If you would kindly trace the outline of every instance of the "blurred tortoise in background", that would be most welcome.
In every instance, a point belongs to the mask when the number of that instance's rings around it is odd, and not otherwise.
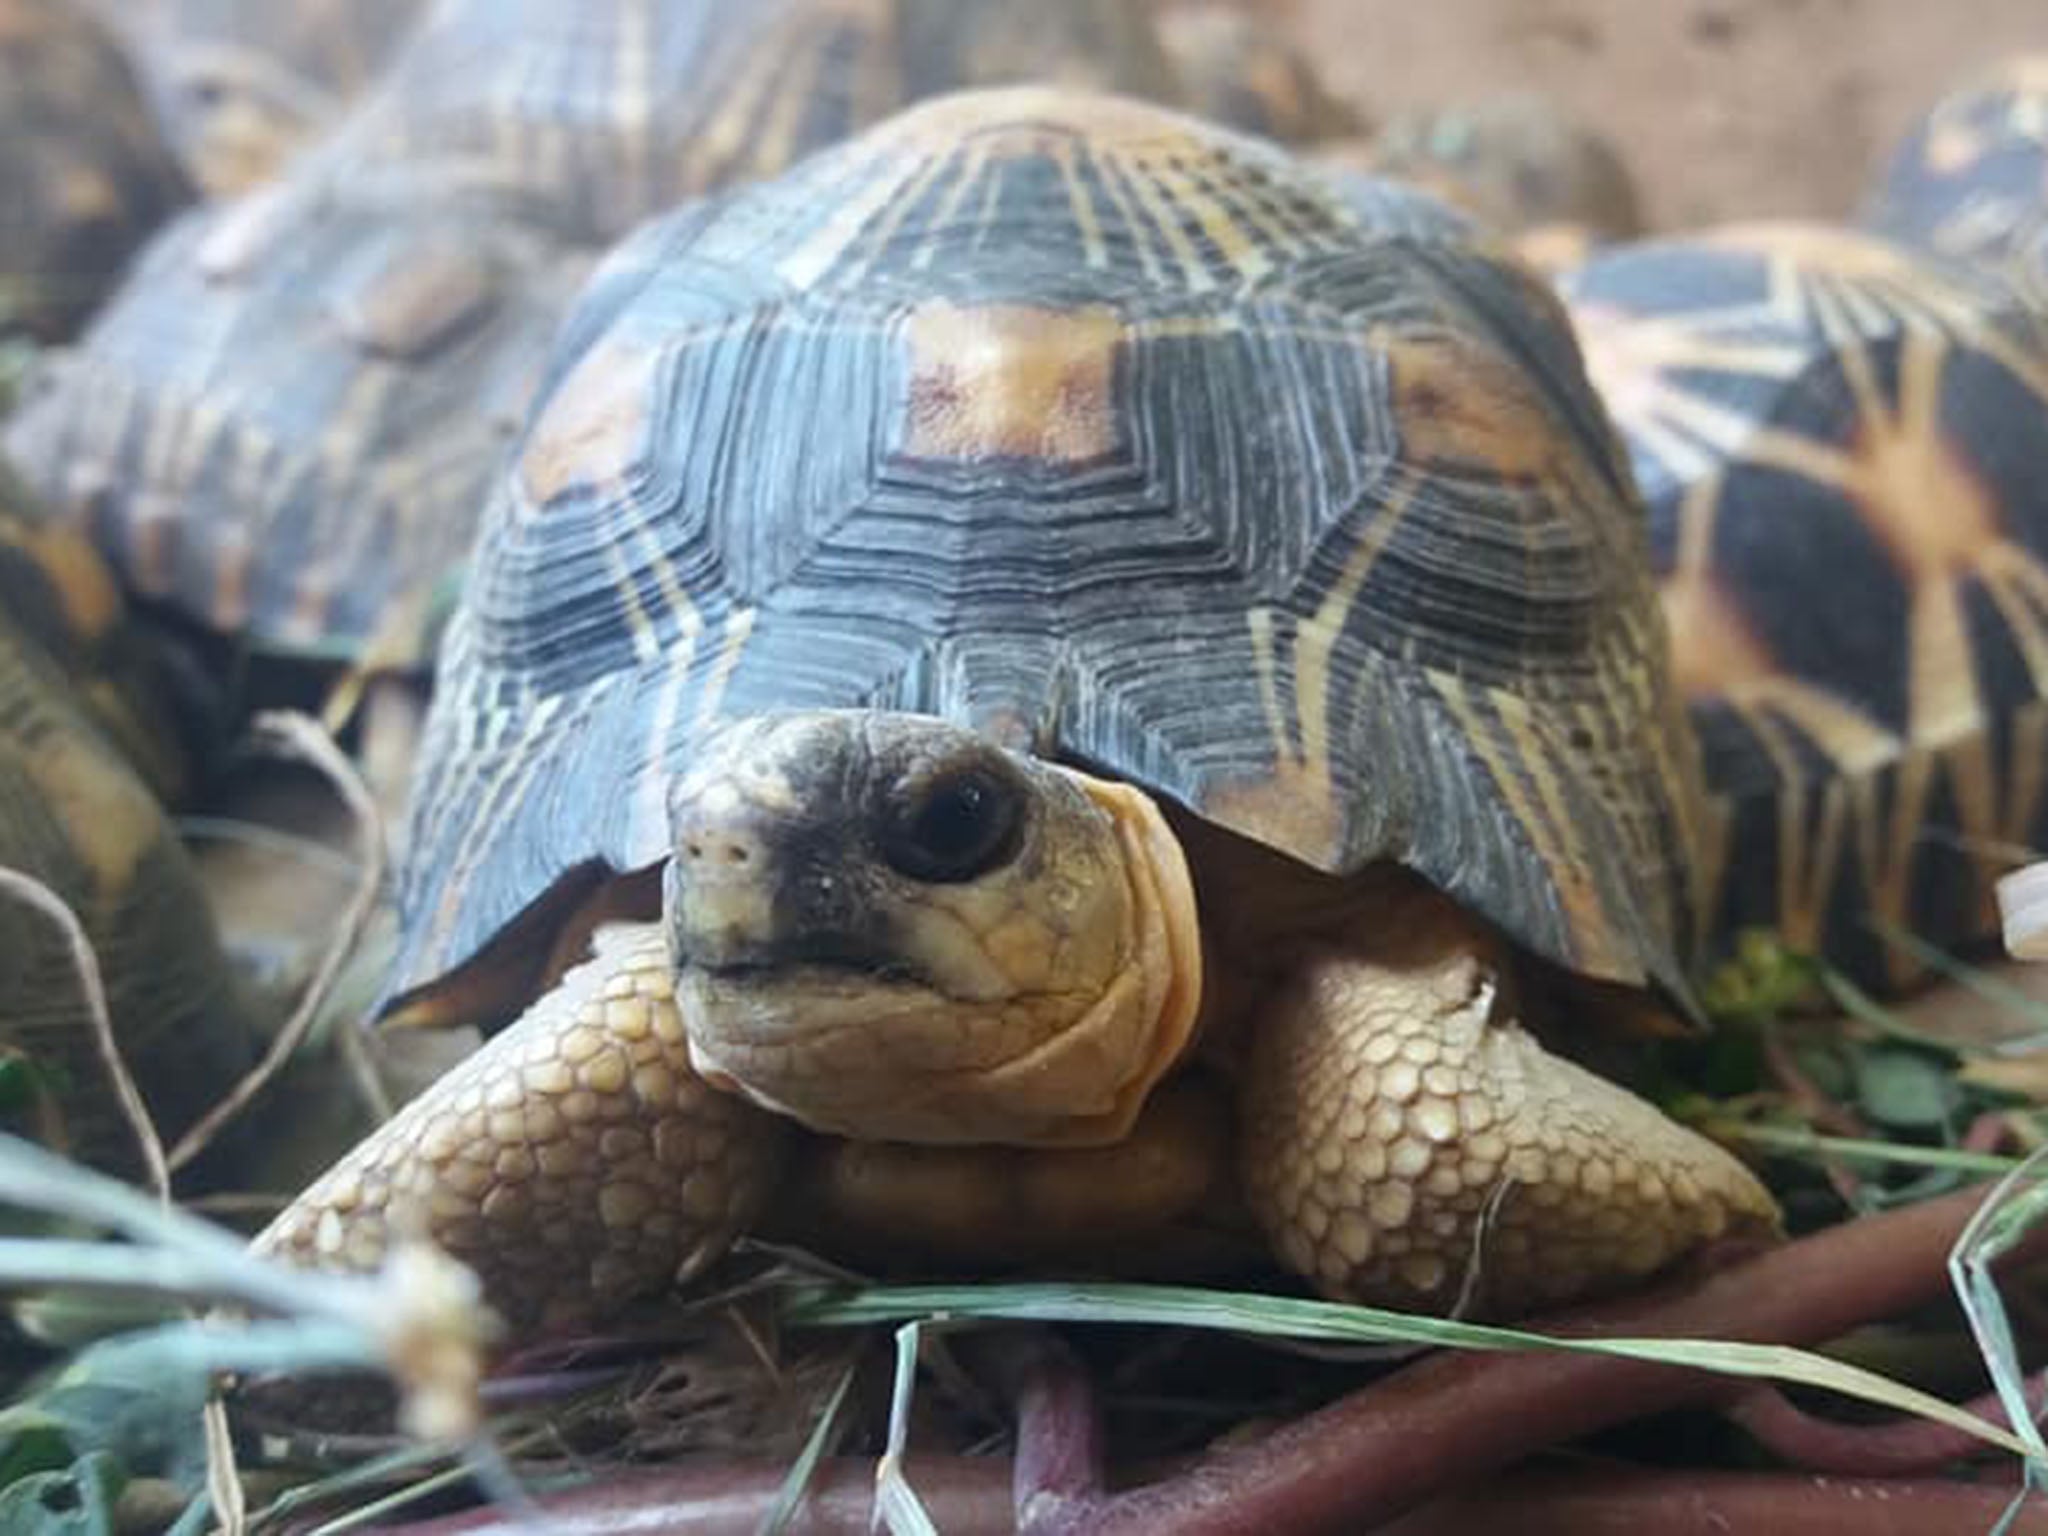
[[[191,213],[150,248],[124,291],[75,349],[47,354],[29,376],[3,445],[65,524],[88,533],[132,590],[199,630],[233,635],[252,653],[406,670],[420,665],[439,593],[466,552],[487,473],[516,429],[562,308],[591,261],[537,220],[510,216],[500,201],[461,187],[398,173],[354,178],[345,189],[291,184]]]
[[[1892,156],[1866,208],[1863,222],[1883,234],[1942,254],[1983,264],[2013,281],[2034,305],[2048,309],[2048,53],[2019,57],[1942,100],[1905,137]]]
[[[279,186],[191,216],[154,247],[134,281],[75,351],[46,360],[3,444],[65,523],[88,530],[134,590],[210,633],[233,636],[253,653],[404,673],[421,665],[498,461],[523,411],[557,320],[601,241],[686,196],[773,169],[913,98],[976,80],[1045,73],[1170,94],[1173,79],[1143,10],[1120,0],[1071,0],[1027,9],[996,0],[717,0],[678,6],[639,0],[445,0],[431,10],[382,89]]]
[[[1675,643],[1673,681],[1691,713],[1717,800],[1700,852],[1717,933],[1768,927],[1795,951],[1824,955],[1869,985],[1897,986],[1920,974],[1923,962],[1894,933],[1955,950],[1997,933],[1992,882],[2048,839],[2048,466],[2048,325],[1992,277],[1862,233],[1813,225],[1765,223],[1613,249],[1563,281],[1593,379],[1628,444],[1650,517],[1651,553]]]
[[[1557,102],[1536,93],[1505,93],[1481,103],[1409,110],[1391,117],[1372,137],[1326,150],[1329,163],[1413,183],[1471,214],[1485,226],[1513,239],[1519,254],[1543,270],[1556,273],[1579,263],[1598,245],[1638,235],[1644,226],[1635,185],[1624,160],[1604,137]]]
[[[0,864],[42,882],[76,912],[98,961],[114,1035],[161,1135],[174,1140],[222,1096],[256,1059],[259,1041],[222,956],[204,898],[158,803],[178,788],[181,769],[135,636],[126,629],[115,579],[80,537],[23,515],[19,486],[0,480]],[[84,1161],[133,1176],[141,1166],[137,1144],[120,1111],[93,1036],[81,982],[65,936],[46,915],[0,892],[0,1059],[40,1090],[14,1126]]]
[[[537,198],[575,239],[604,242],[688,198],[766,176],[916,100],[956,88],[1026,81],[1083,84],[1171,102],[1179,89],[1147,7],[1118,0],[821,0],[442,0],[428,13],[374,102],[348,128],[337,154],[342,165],[442,162],[461,175]]]
[[[1278,1258],[1332,1296],[1509,1311],[1627,1283],[1720,1234],[1770,1231],[1772,1201],[1728,1154],[1547,1046],[1684,992],[1697,755],[1674,701],[1630,483],[1558,305],[1527,272],[1466,242],[1460,221],[1403,188],[1326,181],[1264,143],[1126,99],[1028,89],[944,98],[759,187],[645,227],[593,276],[485,528],[445,650],[415,797],[394,1017],[414,1022],[517,1020],[345,1158],[258,1240],[306,1264],[370,1265],[408,1214],[483,1275],[490,1300],[520,1325],[581,1323],[696,1272],[742,1231],[881,1247],[900,1263],[1109,1265],[1217,1245]]]
[[[148,235],[192,196],[116,43],[89,15],[64,0],[0,0],[0,336],[16,332],[47,341],[67,337],[111,288]]]
[[[1270,15],[1247,12],[1237,0],[1192,0],[1163,7],[1157,15],[1158,30],[1179,81],[1179,104],[1187,110],[1224,125],[1296,145],[1360,134],[1364,129],[1359,114],[1324,88],[1311,62]]]
[[[207,197],[230,197],[275,179],[295,156],[325,134],[380,73],[428,0],[99,0],[107,21],[123,36],[182,164]]]

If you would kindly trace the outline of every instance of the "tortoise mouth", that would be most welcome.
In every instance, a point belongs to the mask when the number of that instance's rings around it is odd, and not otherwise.
[[[848,935],[816,932],[792,939],[756,943],[728,937],[718,942],[693,942],[679,935],[673,964],[679,978],[692,972],[722,986],[774,988],[782,992],[808,982],[831,984],[837,989],[854,980],[889,986],[908,986],[935,993],[944,991],[924,970],[902,956],[877,956],[872,947]]]
[[[851,979],[891,988],[911,988],[936,994],[942,990],[914,965],[853,956],[837,957],[795,957],[783,955],[725,958],[713,961],[680,956],[675,967],[679,977],[694,974],[716,984],[729,987],[772,986],[780,990],[801,988],[807,982],[843,985]]]

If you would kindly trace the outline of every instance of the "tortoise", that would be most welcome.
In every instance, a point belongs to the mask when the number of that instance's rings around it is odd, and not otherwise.
[[[736,0],[657,7],[645,0],[452,0],[433,9],[381,92],[281,184],[194,216],[168,234],[80,347],[43,367],[3,445],[59,517],[90,530],[137,593],[258,653],[405,674],[420,668],[502,453],[569,296],[605,238],[683,195],[773,166],[905,100],[966,78],[1066,65],[1140,89],[1171,85],[1154,36],[1124,0],[1068,0],[1024,14],[1009,5]]]
[[[93,18],[61,0],[0,0],[0,243],[4,243],[6,275],[0,278],[0,334],[19,333],[50,342],[68,336],[111,287],[148,234],[190,198],[191,190],[164,141],[116,43]]]
[[[1700,855],[1719,897],[1705,916],[1719,935],[1767,927],[1794,951],[1822,955],[1865,983],[1896,990],[1924,969],[1905,932],[1928,944],[1961,950],[1997,932],[1992,884],[2048,833],[2041,763],[2048,754],[2048,509],[2037,467],[2048,460],[2048,325],[1993,277],[1863,232],[1807,223],[1736,225],[1612,250],[1563,281],[1592,375],[1626,439],[1649,513],[1652,557],[1674,641],[1673,681],[1693,720],[1718,803]]]
[[[303,1264],[369,1266],[411,1218],[482,1274],[489,1299],[519,1327],[581,1324],[701,1269],[740,1231],[887,1233],[883,1247],[971,1265],[1266,1249],[1332,1296],[1510,1310],[1626,1283],[1715,1236],[1769,1232],[1771,1199],[1731,1155],[1542,1043],[1547,1032],[1684,1003],[1698,759],[1672,697],[1635,499],[1559,305],[1529,270],[1465,239],[1461,222],[1412,191],[1324,179],[1271,145],[1130,98],[1023,87],[941,97],[755,188],[654,221],[607,258],[566,323],[548,383],[491,506],[443,652],[415,794],[390,1021],[511,1023],[313,1184],[257,1243]]]
[[[1180,83],[1179,106],[1225,125],[1297,145],[1358,135],[1365,128],[1358,112],[1325,89],[1311,61],[1289,41],[1270,16],[1250,14],[1236,0],[1191,0],[1162,8],[1157,17],[1158,31]]]
[[[1564,270],[1581,262],[1597,244],[1638,236],[1644,226],[1637,191],[1624,159],[1603,136],[1553,99],[1534,92],[1509,92],[1474,103],[1411,109],[1390,117],[1373,136],[1326,147],[1329,163],[1416,183],[1473,215],[1484,224],[1514,239],[1524,257],[1548,272]]]
[[[2004,273],[2035,305],[2048,308],[2048,53],[2016,58],[1942,99],[1898,144],[1869,199],[1862,222],[1880,234],[1953,257],[1978,262]]]
[[[1146,8],[1118,0],[1050,0],[1025,8],[998,0],[709,0],[681,6],[655,0],[440,0],[402,53],[374,103],[346,128],[343,163],[455,159],[484,181],[511,180],[554,207],[576,238],[605,242],[686,198],[767,175],[909,102],[957,87],[1028,80],[1086,83],[1162,100],[1176,99],[1176,80]]]
[[[424,6],[424,0],[124,0],[106,0],[106,19],[123,33],[182,164],[206,197],[224,199],[274,181],[292,159],[325,134],[378,76]]]
[[[208,909],[183,850],[161,813],[159,796],[177,791],[181,770],[112,576],[82,538],[23,513],[19,487],[0,479],[0,865],[42,881],[77,913],[96,956],[115,1037],[161,1135],[177,1138],[254,1063],[260,1045],[246,1000],[226,966]],[[0,1057],[28,1060],[49,1094],[28,1127],[73,1156],[123,1174],[140,1170],[139,1150],[120,1113],[97,1050],[68,942],[46,915],[0,895]]]
[[[133,593],[209,630],[240,635],[255,652],[411,667],[425,649],[439,582],[458,566],[473,530],[472,499],[517,426],[562,309],[593,258],[499,196],[397,171],[356,177],[345,190],[310,178],[190,212],[149,248],[128,286],[75,349],[46,355],[31,372],[3,444],[21,472],[66,524],[89,532]]]

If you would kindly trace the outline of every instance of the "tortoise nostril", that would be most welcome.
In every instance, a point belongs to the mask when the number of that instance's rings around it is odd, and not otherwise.
[[[699,837],[687,838],[682,844],[682,854],[685,862],[698,866],[720,866],[735,868],[747,866],[754,860],[754,849],[746,839],[734,837]]]

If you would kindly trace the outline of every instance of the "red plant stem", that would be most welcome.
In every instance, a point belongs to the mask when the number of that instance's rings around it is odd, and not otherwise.
[[[778,1500],[788,1468],[780,1463],[724,1461],[609,1474],[590,1484],[536,1500],[549,1536],[753,1536]],[[909,1458],[906,1474],[938,1529],[948,1536],[1006,1536],[1013,1528],[1009,1465],[995,1457]],[[790,1528],[812,1536],[869,1536],[875,1484],[873,1459],[841,1458],[822,1465]],[[511,1510],[481,1509],[448,1518],[376,1529],[426,1536],[533,1536],[537,1525]]]
[[[993,1334],[979,1353],[1012,1398],[1017,1424],[1012,1493],[1020,1525],[1053,1519],[1057,1508],[1072,1500],[1084,1505],[1098,1499],[1106,1482],[1101,1418],[1093,1385],[1083,1365],[1053,1332],[1035,1329]]]
[[[1843,1480],[1803,1475],[1567,1468],[1507,1474],[1470,1493],[1435,1502],[1382,1529],[1383,1536],[1573,1536],[1713,1536],[1768,1531],[1774,1536],[1947,1536],[1991,1530],[2015,1496],[2015,1487],[1928,1480]],[[752,1536],[775,1504],[786,1469],[756,1462],[630,1472],[538,1502],[548,1536]],[[1007,1468],[993,1457],[913,1460],[909,1477],[939,1529],[951,1536],[990,1536],[1013,1529]],[[813,1536],[869,1536],[874,1463],[861,1457],[825,1463],[793,1527]],[[531,1529],[504,1512],[486,1510],[402,1528],[406,1536],[530,1536]],[[2011,1526],[2012,1536],[2048,1536],[2048,1506],[2036,1501]]]
[[[1488,1482],[1484,1487],[1430,1505],[1382,1529],[1383,1536],[1527,1536],[1711,1536],[1768,1532],[1772,1536],[1967,1536],[1993,1530],[2018,1488],[1927,1480],[1846,1480],[1802,1474],[1614,1471],[1575,1468],[1514,1473]],[[2048,1536],[2048,1503],[2035,1496],[2009,1529],[2013,1536]]]
[[[1954,1462],[1983,1456],[1991,1450],[1981,1441],[1947,1425],[1909,1417],[1878,1424],[1849,1424],[1806,1413],[1776,1387],[1766,1387],[1747,1394],[1727,1408],[1728,1417],[1780,1460],[1808,1471],[1849,1476],[1893,1477],[1927,1473]],[[1967,1405],[1968,1410],[1998,1425],[2009,1422],[1996,1392],[1986,1394]],[[2042,1379],[2037,1377],[2029,1386],[2029,1399],[2038,1397]]]
[[[1726,1378],[1682,1368],[1593,1356],[1540,1353],[1490,1355],[1449,1351],[1433,1355],[1253,1442],[1211,1451],[1180,1476],[1124,1493],[1029,1506],[1028,1536],[1211,1536],[1216,1533],[1355,1531],[1466,1486],[1536,1451],[1634,1417],[1690,1403],[1723,1399],[1744,1388]],[[1944,1260],[1985,1192],[1982,1187],[1825,1230],[1705,1278],[1542,1322],[1545,1331],[1586,1335],[1701,1337],[1808,1345],[1943,1295],[1947,1282]],[[2035,1253],[2048,1246],[2046,1231],[2025,1246]]]

